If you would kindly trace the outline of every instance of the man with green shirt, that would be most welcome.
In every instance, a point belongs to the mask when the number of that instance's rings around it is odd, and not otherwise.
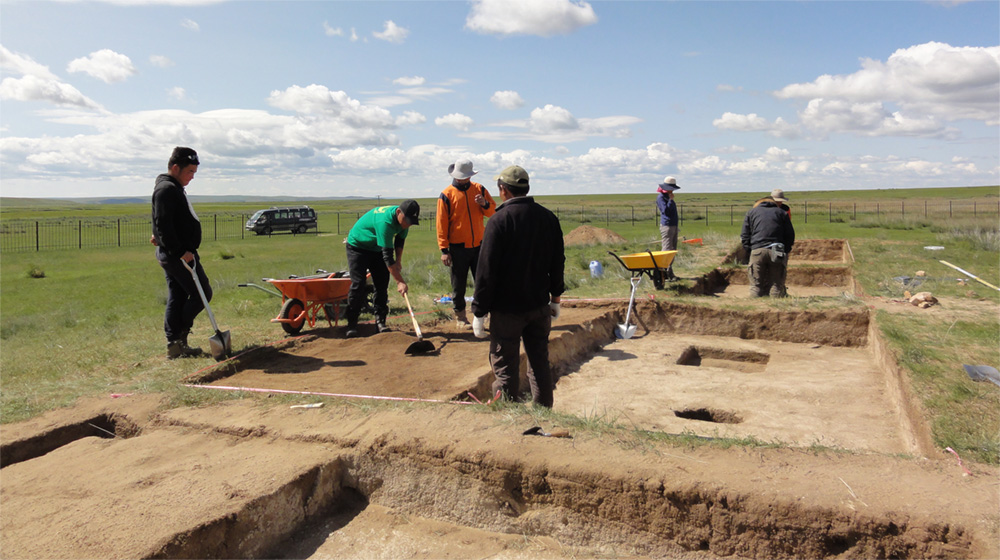
[[[401,257],[409,226],[419,224],[419,204],[409,198],[397,206],[386,206],[374,208],[362,216],[351,229],[346,240],[346,246],[349,274],[352,282],[348,296],[347,317],[348,324],[346,335],[349,338],[358,336],[358,319],[365,300],[366,277],[370,273],[375,290],[375,301],[376,327],[379,333],[389,331],[385,321],[388,313],[388,285],[390,274],[397,282],[397,290],[401,295],[407,293],[408,287],[401,274]]]

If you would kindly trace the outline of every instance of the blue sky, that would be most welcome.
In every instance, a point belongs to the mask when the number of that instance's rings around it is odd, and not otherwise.
[[[188,192],[205,195],[430,197],[449,183],[446,167],[460,157],[474,160],[478,180],[488,185],[503,167],[518,163],[530,172],[533,194],[652,192],[665,175],[674,175],[683,192],[753,192],[960,186],[1000,184],[1000,2],[786,2],[510,0],[432,1],[292,1],[122,0],[100,2],[0,0],[0,194],[8,197],[148,196],[174,145],[195,147],[203,162]]]

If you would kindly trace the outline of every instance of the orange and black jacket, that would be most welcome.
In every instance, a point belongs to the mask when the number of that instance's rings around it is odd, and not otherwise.
[[[437,237],[439,247],[443,253],[448,253],[451,245],[459,245],[469,248],[478,247],[482,242],[484,227],[484,219],[493,215],[497,206],[488,191],[480,184],[471,182],[460,187],[451,185],[444,189],[437,202]],[[475,196],[481,193],[488,203],[486,209],[476,203]]]

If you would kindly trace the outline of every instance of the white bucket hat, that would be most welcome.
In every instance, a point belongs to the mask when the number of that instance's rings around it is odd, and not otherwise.
[[[454,179],[468,179],[479,172],[473,170],[473,163],[467,159],[462,159],[448,166],[448,172]]]
[[[676,182],[676,178],[672,176],[667,176],[662,183],[657,186],[663,190],[672,191],[680,189]]]
[[[770,197],[777,202],[782,203],[788,202],[782,189],[774,189],[771,193]]]

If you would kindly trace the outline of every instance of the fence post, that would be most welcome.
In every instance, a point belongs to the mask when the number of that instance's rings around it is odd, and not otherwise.
[[[856,212],[857,202],[853,203],[853,214],[852,221],[856,221]]]
[[[803,211],[804,217],[804,223],[808,223],[808,201],[805,201],[804,206],[804,213]]]
[[[78,220],[78,248],[82,249],[82,220]]]
[[[680,208],[679,225],[683,225],[684,221],[684,207],[681,203]]]
[[[731,204],[730,207],[730,212],[731,226],[734,225],[734,205]]]
[[[877,202],[876,207],[876,215],[878,221],[880,218],[880,203]]]
[[[952,217],[952,201],[949,201],[949,217]]]
[[[606,209],[606,227],[610,228],[610,209]]]
[[[216,213],[217,214],[213,214],[213,228],[214,240],[216,241],[218,240],[217,225],[217,218],[218,214]]]
[[[709,223],[709,207],[707,204],[705,208],[706,212],[705,215],[706,223],[706,227]]]
[[[338,211],[336,215],[337,217],[337,234],[339,235],[341,234],[340,223],[340,212]]]
[[[117,219],[117,231],[118,243],[118,247],[121,247],[121,218]]]
[[[36,220],[35,224],[36,252],[40,252],[39,231],[39,222]]]
[[[828,202],[829,206],[829,223],[832,223],[832,202]]]
[[[925,199],[924,204],[924,210],[925,220],[927,217],[927,202]]]
[[[631,210],[631,223],[634,228],[635,223],[634,210],[634,206],[630,206]]]
[[[977,217],[977,204],[975,200],[974,203],[974,218]]]

